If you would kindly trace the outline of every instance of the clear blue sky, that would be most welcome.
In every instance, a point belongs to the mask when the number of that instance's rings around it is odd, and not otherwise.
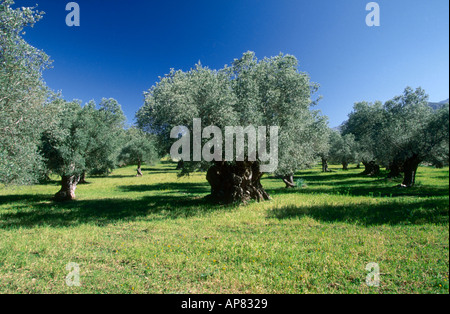
[[[366,5],[371,0],[307,0],[187,0],[177,1],[136,0],[132,1],[104,0],[77,0],[81,10],[81,26],[69,28],[65,23],[67,0],[16,0],[16,6],[37,6],[47,14],[33,29],[28,29],[25,37],[29,43],[44,50],[54,60],[53,68],[43,74],[48,85],[55,90],[61,90],[65,99],[79,99],[86,103],[93,98],[98,103],[102,97],[115,97],[122,106],[129,123],[133,122],[135,112],[143,105],[143,93],[172,68],[187,70],[200,60],[202,64],[216,69],[222,67],[249,50],[254,51],[259,59],[283,53],[295,55],[300,60],[300,70],[309,73],[313,81],[321,85],[319,93],[323,98],[318,107],[329,118],[331,128],[342,124],[356,101],[385,101],[401,93],[406,86],[423,87],[430,96],[430,101],[440,101],[449,98],[449,0],[380,0],[381,27],[366,26]]]

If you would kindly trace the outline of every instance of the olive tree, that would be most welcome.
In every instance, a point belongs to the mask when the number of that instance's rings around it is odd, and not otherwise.
[[[430,162],[441,159],[448,160],[449,134],[449,110],[447,104],[438,110],[433,110],[428,104],[428,96],[423,89],[419,88],[414,90],[408,86],[402,94],[386,102],[383,108],[383,114],[384,118],[382,127],[375,136],[379,144],[380,148],[377,152],[377,156],[380,161],[388,164],[395,161],[404,173],[402,186],[407,187],[415,186],[415,178],[419,164],[426,161]]]
[[[125,139],[123,147],[121,149],[118,159],[121,164],[130,165],[137,165],[137,176],[143,176],[141,168],[142,163],[147,162],[151,163],[157,160],[158,156],[158,152],[156,146],[156,142],[155,138],[151,135],[142,131],[142,130],[135,128],[131,128],[127,130],[126,129],[124,137]]]
[[[252,199],[259,200],[266,200],[270,198],[262,186],[260,181],[264,172],[262,168],[273,161],[269,157],[277,157],[277,164],[269,171],[284,177],[292,176],[295,171],[314,164],[317,154],[315,147],[317,141],[323,140],[317,128],[318,120],[322,121],[318,112],[311,110],[312,103],[311,96],[317,89],[317,85],[311,83],[308,74],[298,71],[298,60],[290,55],[279,55],[275,57],[258,60],[252,52],[247,52],[239,59],[235,59],[230,67],[226,66],[220,70],[213,70],[199,65],[187,72],[172,70],[147,92],[144,105],[137,114],[138,127],[155,134],[167,142],[174,142],[170,138],[187,137],[197,126],[196,119],[201,119],[202,125],[206,127],[201,137],[201,145],[209,160],[200,159],[195,148],[200,145],[189,139],[185,147],[194,147],[193,151],[184,155],[182,166],[182,174],[198,170],[207,170],[207,180],[211,186],[211,195],[214,200],[225,202],[244,202]],[[255,137],[255,130],[258,130],[258,138],[278,143],[264,152],[250,148],[250,145],[244,145],[244,138],[236,136],[236,155],[229,156],[222,145],[211,145],[211,135],[222,140],[222,135],[216,130],[225,130],[225,143],[227,138],[233,140],[233,132],[227,133],[227,130],[243,130],[248,140]],[[173,128],[178,126],[186,127],[177,130]]]
[[[380,170],[379,160],[377,160],[377,156],[381,147],[380,139],[375,136],[381,130],[384,119],[383,112],[383,103],[378,101],[374,103],[364,102],[359,102],[354,105],[353,111],[349,114],[349,118],[342,126],[342,135],[345,136],[349,134],[352,134],[358,148],[358,161],[361,161],[365,167],[363,174],[372,176],[378,174]]]
[[[41,151],[49,170],[61,176],[61,189],[53,198],[57,201],[66,201],[75,199],[75,190],[84,173],[112,167],[111,160],[116,158],[117,144],[116,137],[120,134],[124,115],[119,105],[113,100],[103,100],[98,110],[93,101],[83,107],[79,101],[68,102],[59,98],[52,102],[51,106],[55,113],[52,123],[47,126],[42,134]]]
[[[94,175],[109,175],[116,167],[118,162],[117,159],[124,141],[124,136],[125,116],[118,101],[112,98],[103,98],[98,105],[98,109],[94,101],[89,102],[84,109],[89,112],[88,114],[95,123],[95,125],[90,131],[90,138],[88,146],[86,149],[86,162],[89,167],[83,173],[80,180],[80,184],[84,182],[87,173]]]
[[[0,0],[0,7],[0,183],[9,184],[27,184],[36,182],[42,172],[43,165],[42,160],[38,152],[38,145],[42,128],[49,120],[49,115],[45,114],[44,108],[48,95],[47,88],[42,77],[42,71],[50,65],[49,57],[42,51],[29,45],[22,37],[25,27],[32,27],[42,17],[42,13],[38,12],[33,8],[11,8],[14,2],[10,0]]]
[[[330,145],[329,158],[331,162],[338,163],[342,164],[344,170],[348,170],[349,163],[356,161],[358,157],[357,152],[358,149],[355,140],[355,136],[352,134],[341,135],[340,131],[335,131],[333,130],[330,135]]]
[[[333,130],[327,126],[325,126],[322,131],[322,132],[324,139],[320,142],[320,146],[317,147],[317,155],[320,160],[322,168],[322,172],[331,172],[330,168],[329,170],[328,162],[330,158],[331,138],[331,136],[333,132]]]

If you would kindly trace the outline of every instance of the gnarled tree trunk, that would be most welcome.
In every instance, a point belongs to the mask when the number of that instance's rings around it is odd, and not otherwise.
[[[79,184],[88,184],[88,182],[86,180],[86,171],[82,171],[84,172],[82,173],[80,179]]]
[[[260,181],[263,174],[260,171],[259,163],[244,161],[231,164],[227,162],[217,162],[208,169],[206,177],[211,187],[211,193],[210,197],[216,202],[229,204],[232,203],[244,203],[253,200],[262,201],[271,199],[262,186]]]
[[[375,161],[372,161],[368,162],[363,162],[365,168],[364,172],[362,172],[363,175],[374,176],[378,175],[380,171],[380,166],[375,163]]]
[[[344,171],[348,171],[348,163],[347,162],[343,162],[342,165],[343,165],[343,169]]]
[[[78,183],[79,183],[80,177],[79,175],[72,175],[70,176],[62,176],[61,184],[61,188],[59,192],[55,194],[54,199],[56,201],[62,202],[63,201],[69,201],[74,200],[76,196],[75,193],[76,188]]]
[[[327,159],[326,159],[322,157],[321,159],[322,161],[322,172],[331,172],[331,171],[328,167],[328,163]]]
[[[178,161],[177,165],[176,170],[180,170],[182,169],[184,165],[184,161],[182,159]]]
[[[403,169],[402,168],[402,163],[396,160],[397,161],[393,161],[389,166],[388,170],[390,171],[387,177],[390,178],[396,178],[400,176]]]
[[[294,182],[293,175],[287,175],[283,177],[283,181],[286,185],[286,188],[295,188],[295,184]]]
[[[141,168],[141,161],[138,161],[138,165],[136,178],[137,177],[142,177],[143,175]]]
[[[411,187],[415,185],[415,178],[417,171],[419,165],[421,161],[416,154],[410,158],[407,159],[403,164],[404,176],[403,181],[401,186],[404,187]]]

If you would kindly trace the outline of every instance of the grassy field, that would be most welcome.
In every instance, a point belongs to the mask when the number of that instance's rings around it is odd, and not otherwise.
[[[0,293],[288,293],[449,293],[449,169],[420,168],[416,187],[409,189],[395,188],[396,182],[360,176],[361,170],[352,168],[346,173],[336,166],[333,173],[321,173],[319,168],[299,172],[296,177],[304,180],[307,186],[286,190],[281,180],[268,176],[262,182],[272,197],[272,201],[241,206],[222,206],[209,204],[204,198],[210,190],[203,173],[178,179],[174,164],[165,162],[151,167],[144,167],[144,177],[134,177],[134,167],[118,168],[110,177],[88,178],[89,184],[78,186],[77,201],[69,203],[54,203],[50,199],[58,190],[57,182],[28,187],[0,188]],[[367,263],[378,263],[380,270],[380,287],[366,285]],[[70,271],[65,268],[68,263],[79,264],[81,286],[67,286],[66,278]]]

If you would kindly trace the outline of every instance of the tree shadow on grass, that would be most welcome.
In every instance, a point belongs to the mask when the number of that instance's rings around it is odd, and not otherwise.
[[[419,197],[442,196],[449,195],[448,186],[428,186],[418,184],[411,188],[401,188],[397,186],[403,180],[400,178],[388,179],[382,175],[375,177],[369,177],[360,173],[341,171],[334,174],[326,174],[318,175],[316,171],[313,175],[305,175],[301,174],[296,176],[294,180],[301,178],[305,180],[307,186],[303,188],[288,189],[282,188],[270,189],[266,190],[272,195],[295,194],[326,194],[356,196],[387,197],[398,197],[415,196]]]
[[[427,199],[412,203],[395,202],[382,204],[361,204],[310,206],[301,206],[293,205],[271,210],[268,213],[268,218],[287,219],[306,217],[310,217],[319,221],[332,223],[339,222],[355,223],[367,226],[374,225],[394,225],[423,224],[429,223],[438,224],[449,224],[449,218],[449,199]]]
[[[97,179],[104,179],[102,178],[111,179],[118,179],[129,178],[136,177],[136,172],[135,170],[133,175],[130,171],[130,174],[128,175],[103,175],[89,176],[87,179],[86,177],[87,182],[90,178]]]
[[[12,195],[0,195],[0,204],[10,204],[11,208],[20,207],[20,205],[18,204],[13,204],[16,203],[20,203],[28,205],[41,202],[43,201],[47,201],[52,198],[53,195],[31,194],[16,194]]]
[[[404,188],[393,186],[379,186],[373,185],[369,182],[364,185],[358,186],[350,186],[335,184],[326,186],[289,189],[284,188],[268,189],[267,191],[271,196],[290,194],[328,194],[335,195],[358,196],[364,196],[385,198],[405,197],[422,197],[445,196],[449,196],[449,191],[448,187],[442,186],[443,187],[429,186],[418,186],[410,188]]]
[[[119,189],[125,192],[149,192],[156,191],[161,192],[161,191],[173,193],[196,194],[210,193],[211,189],[208,183],[201,183],[179,182],[169,182],[171,183],[164,182],[166,183],[147,185],[136,185],[118,186]]]
[[[222,206],[213,204],[205,197],[192,197],[167,195],[161,196],[147,196],[137,199],[123,199],[79,200],[70,202],[60,203],[49,201],[51,197],[43,195],[37,196],[20,195],[16,197],[2,196],[0,200],[11,204],[12,211],[0,214],[0,229],[31,228],[38,226],[63,227],[71,227],[83,224],[91,224],[102,226],[121,221],[132,221],[140,219],[157,220],[183,218],[206,214],[218,211],[233,210],[234,206]],[[19,202],[16,207],[14,202]]]
[[[344,182],[349,179],[364,178],[366,183],[369,177],[360,173],[357,173],[349,171],[335,171],[331,173],[333,174],[328,173],[324,173],[318,174],[318,172],[309,172],[307,173],[303,172],[294,176],[297,177],[302,178],[310,182],[316,182],[321,183],[333,181],[340,182]]]

